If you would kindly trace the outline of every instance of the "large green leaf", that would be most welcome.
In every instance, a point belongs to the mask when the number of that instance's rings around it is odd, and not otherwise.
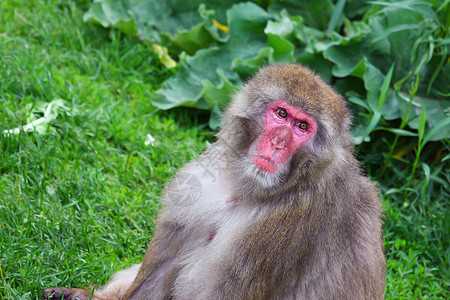
[[[323,30],[327,29],[327,27],[330,21],[334,8],[332,1],[328,0],[305,0],[301,1],[295,0],[274,0],[269,8],[269,11],[276,12],[286,8],[290,15],[299,15],[303,17],[307,25],[314,28]]]
[[[212,42],[213,38],[221,39],[216,27],[211,24],[212,16],[220,22],[226,22],[226,10],[240,0],[229,0],[225,1],[213,0],[207,2],[207,8],[215,10],[215,14],[211,15],[212,10],[207,10],[205,6],[199,7],[205,1],[195,0],[190,1],[178,0],[169,0],[165,1],[151,0],[101,0],[93,3],[84,16],[84,21],[92,21],[100,24],[105,27],[111,27],[119,29],[128,34],[133,35],[145,40],[149,40],[153,42],[162,42],[164,34],[166,35],[178,46],[182,49],[192,53],[199,49],[207,46]]]
[[[92,21],[100,24],[104,27],[112,27],[117,28],[130,35],[135,36],[137,32],[136,24],[132,15],[128,8],[128,1],[116,0],[111,0],[107,1],[101,1],[93,3],[90,9],[85,13],[84,18],[85,21]]]

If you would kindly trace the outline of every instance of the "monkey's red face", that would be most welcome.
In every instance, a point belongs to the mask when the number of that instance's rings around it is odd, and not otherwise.
[[[317,123],[314,118],[305,113],[300,109],[289,104],[285,101],[280,100],[274,102],[270,105],[265,113],[264,119],[265,127],[264,131],[261,137],[257,142],[256,149],[256,154],[251,158],[258,168],[269,173],[276,173],[278,169],[286,164],[294,151],[306,143],[314,136],[317,130]]]

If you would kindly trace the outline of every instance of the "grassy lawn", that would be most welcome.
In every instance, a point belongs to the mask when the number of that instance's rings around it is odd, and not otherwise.
[[[0,130],[13,128],[26,123],[32,109],[43,103],[63,98],[71,113],[60,113],[53,122],[49,134],[25,133],[7,136],[0,134],[0,146],[2,154],[0,160],[0,298],[13,299],[38,299],[40,288],[58,285],[80,286],[105,282],[113,271],[140,261],[151,236],[154,219],[159,207],[158,198],[164,184],[180,166],[205,149],[212,134],[198,123],[198,113],[185,110],[161,112],[150,105],[153,91],[168,75],[146,45],[82,21],[83,5],[77,6],[69,1],[2,1],[0,17]],[[151,134],[155,139],[154,145],[145,145],[146,134]]]
[[[113,272],[140,261],[150,239],[159,205],[159,197],[164,185],[178,168],[204,150],[213,139],[213,133],[206,126],[208,117],[194,110],[182,109],[161,112],[150,104],[154,91],[171,73],[162,66],[147,44],[83,21],[83,14],[91,1],[35,0],[1,0],[0,5],[0,287],[0,299],[40,299],[41,288],[56,286],[86,286],[105,283]],[[401,201],[401,194],[392,189],[390,177],[379,180],[385,206],[385,242],[388,261],[387,299],[448,298],[448,213],[444,205],[449,193],[440,187],[429,193],[434,200],[424,203],[412,197],[410,202]],[[64,106],[58,110],[45,135],[34,132],[15,134],[1,134],[3,130],[15,128],[45,115],[45,104],[62,98]],[[360,149],[360,158],[367,165],[378,163],[378,157],[371,156],[369,144]],[[152,144],[146,143],[148,133],[156,139]]]

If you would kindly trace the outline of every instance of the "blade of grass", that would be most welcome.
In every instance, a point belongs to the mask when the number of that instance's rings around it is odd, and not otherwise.
[[[378,111],[380,111],[388,95],[388,93],[389,87],[391,82],[394,69],[395,65],[395,63],[393,63],[390,68],[383,82],[382,89],[381,88],[378,104]]]
[[[423,139],[421,146],[423,148],[425,145],[438,131],[447,126],[450,125],[450,117],[447,117],[436,124],[426,135]]]
[[[329,22],[327,30],[329,35],[334,31],[338,23],[343,17],[343,11],[346,1],[347,0],[339,0],[336,5],[333,11],[333,13]]]
[[[424,187],[423,185],[422,194],[422,198],[425,198],[425,196],[430,180],[430,173],[431,173],[429,165],[424,162],[422,162],[422,168],[424,172],[425,178]]]
[[[383,127],[378,127],[374,129],[374,131],[381,130],[390,132],[400,136],[403,136],[416,137],[417,135],[418,134],[407,130],[395,128]]]
[[[419,119],[418,134],[418,142],[415,153],[416,156],[413,164],[411,172],[410,177],[406,185],[406,187],[410,187],[412,181],[414,177],[414,175],[419,163],[419,160],[423,145],[422,142],[424,136],[426,121],[426,106],[424,106],[421,114]],[[406,197],[406,188],[404,196]]]

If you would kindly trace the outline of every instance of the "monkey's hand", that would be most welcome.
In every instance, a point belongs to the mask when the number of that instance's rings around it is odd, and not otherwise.
[[[51,288],[43,290],[42,291],[42,300],[58,300],[62,299],[67,300],[86,300],[91,299],[91,292],[87,290],[75,288],[68,288],[59,287],[55,288]],[[92,300],[93,300],[97,299],[93,297]]]

